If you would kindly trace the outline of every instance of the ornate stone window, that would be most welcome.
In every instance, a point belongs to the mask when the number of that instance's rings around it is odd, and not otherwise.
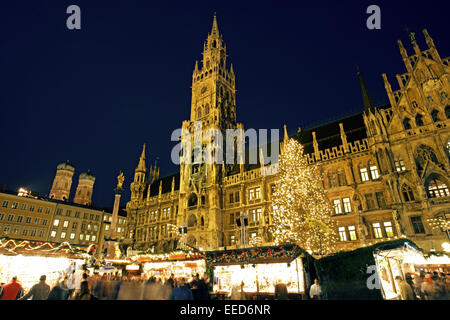
[[[337,170],[337,175],[338,185],[341,186],[346,186],[347,184],[346,178],[344,170],[340,168],[340,169]]]
[[[416,125],[419,126],[423,126],[424,124],[423,120],[423,116],[421,114],[417,114],[415,118]]]
[[[439,163],[435,154],[432,148],[428,146],[424,145],[419,145],[416,150],[415,153],[415,159],[418,171],[420,172],[425,169],[426,164],[430,161],[436,163],[434,164],[439,164]]]
[[[435,109],[431,111],[431,115],[433,122],[437,122],[441,119],[439,119],[439,114],[437,110]]]
[[[414,201],[415,199],[414,194],[410,186],[406,185],[403,185],[401,191],[405,202]]]
[[[440,176],[436,174],[432,174],[427,180],[426,185],[426,189],[429,197],[432,198],[445,197],[450,196],[450,192],[448,187],[447,185]]]
[[[409,118],[405,118],[403,121],[403,125],[405,130],[408,130],[412,128],[410,123],[410,119]]]
[[[395,156],[394,161],[395,170],[398,172],[401,172],[406,170],[406,168],[403,159],[399,156]]]
[[[188,202],[188,206],[190,207],[192,206],[196,206],[198,202],[198,199],[196,194],[194,193],[192,193],[189,198]]]
[[[191,214],[188,219],[188,227],[195,227],[197,223],[197,219],[195,215],[193,214]]]

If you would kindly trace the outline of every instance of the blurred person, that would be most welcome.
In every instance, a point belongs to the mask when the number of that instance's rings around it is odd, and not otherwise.
[[[175,278],[173,272],[170,277],[167,281],[169,285],[173,288],[175,288]]]
[[[0,287],[0,300],[16,300],[20,299],[23,295],[23,289],[21,285],[17,280],[17,276],[14,276],[11,281],[11,282]]]
[[[433,282],[434,299],[437,300],[447,300],[447,293],[445,279],[436,272],[435,279]]]
[[[66,277],[62,277],[58,278],[56,285],[53,287],[48,296],[47,300],[67,300],[69,296],[69,290],[67,286],[67,282],[68,276],[64,276]]]
[[[35,284],[26,295],[19,299],[22,300],[28,300],[31,296],[33,300],[47,300],[48,296],[50,292],[50,288],[48,284],[44,281],[46,281],[46,276],[42,275],[39,280],[39,283]]]
[[[162,283],[161,290],[161,299],[164,300],[169,300],[174,289],[174,288],[171,287],[169,282],[167,281],[165,281],[163,285]]]
[[[241,290],[241,286],[238,281],[233,281],[230,291],[229,296],[230,300],[241,300],[241,296],[242,294]]]
[[[196,300],[200,300],[199,279],[199,275],[198,273],[193,276],[193,280],[191,281],[190,285],[189,285],[193,295],[195,301]]]
[[[396,278],[395,279],[398,285],[399,289],[399,299],[402,300],[414,300],[414,296],[413,291],[410,285],[405,281],[400,277],[402,276],[396,276]]]
[[[413,287],[414,292],[416,296],[419,300],[425,300],[424,295],[421,290],[421,286],[424,280],[424,276],[422,275],[418,275],[414,277],[413,282],[414,286]]]
[[[314,284],[311,286],[310,291],[310,295],[311,299],[316,300],[320,300],[321,298],[322,292],[321,287],[317,278],[314,279]]]
[[[288,294],[287,285],[284,283],[283,283],[281,279],[277,279],[277,282],[275,286],[274,297],[275,300],[288,300]]]
[[[172,290],[170,297],[170,300],[194,300],[193,294],[190,288],[186,285],[184,277],[178,280],[178,286]]]
[[[433,286],[433,281],[430,273],[425,274],[425,278],[421,285],[421,290],[424,295],[424,299],[427,300],[433,300],[434,293]]]

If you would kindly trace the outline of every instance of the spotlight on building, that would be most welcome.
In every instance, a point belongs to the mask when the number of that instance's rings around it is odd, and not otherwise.
[[[18,192],[18,196],[27,197],[30,195],[30,191],[22,187],[20,188],[19,188]]]

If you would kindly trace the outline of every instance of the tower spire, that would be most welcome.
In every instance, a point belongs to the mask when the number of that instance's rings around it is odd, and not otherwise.
[[[219,35],[218,22],[217,24],[216,11],[214,14],[213,23],[212,27],[211,34],[216,34],[217,36]]]
[[[141,171],[146,171],[146,166],[145,162],[146,158],[145,155],[145,150],[146,146],[144,142],[143,148],[139,161],[138,167],[137,169]]]
[[[362,95],[363,99],[364,109],[367,110],[372,110],[374,107],[364,80],[359,68],[359,66],[356,66],[357,70],[358,77],[359,77]]]

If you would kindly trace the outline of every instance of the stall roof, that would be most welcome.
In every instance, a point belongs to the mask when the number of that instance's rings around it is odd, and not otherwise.
[[[210,251],[206,252],[206,263],[211,266],[228,265],[259,264],[262,263],[278,263],[291,262],[299,256],[305,257],[310,255],[306,251],[295,244],[287,244],[285,245],[271,246],[247,248],[235,249],[230,250]]]

